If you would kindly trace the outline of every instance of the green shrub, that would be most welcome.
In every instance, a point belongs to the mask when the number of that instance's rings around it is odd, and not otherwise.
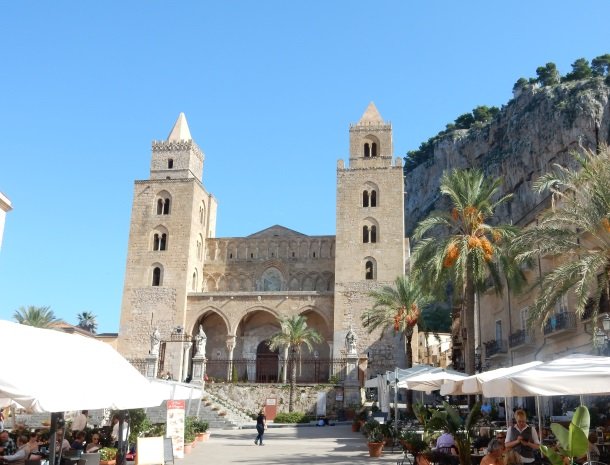
[[[284,412],[277,414],[274,420],[275,423],[307,423],[310,421],[310,417],[306,414],[302,412],[292,412],[290,413]]]

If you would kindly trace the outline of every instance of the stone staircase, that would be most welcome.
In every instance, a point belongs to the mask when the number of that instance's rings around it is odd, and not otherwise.
[[[199,416],[209,422],[203,415],[204,408],[207,416],[208,414],[213,418],[214,413],[217,417],[226,420],[227,428],[238,429],[252,427],[255,425],[250,413],[244,410],[240,405],[228,398],[207,392],[204,392],[202,410]],[[222,411],[224,415],[220,415]]]

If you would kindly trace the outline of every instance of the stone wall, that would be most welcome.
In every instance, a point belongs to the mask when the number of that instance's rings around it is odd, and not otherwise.
[[[267,398],[277,398],[278,412],[288,412],[289,396],[289,386],[281,384],[262,385],[221,383],[207,383],[205,390],[222,398],[228,398],[239,404],[248,412],[256,413],[264,406]],[[342,401],[336,401],[336,395],[337,391],[335,385],[297,385],[294,411],[308,413],[315,416],[318,392],[326,392],[327,406],[327,415],[333,415],[340,409],[344,407]]]

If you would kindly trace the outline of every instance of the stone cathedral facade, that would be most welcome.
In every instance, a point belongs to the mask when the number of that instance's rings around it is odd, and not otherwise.
[[[315,370],[316,381],[324,381],[341,369],[337,363],[346,356],[345,338],[350,328],[355,335],[360,366],[375,365],[389,369],[404,365],[404,339],[391,335],[370,334],[361,324],[361,313],[371,306],[369,291],[379,286],[392,283],[397,276],[404,273],[408,249],[404,223],[404,184],[402,159],[393,157],[392,129],[371,103],[358,122],[349,127],[349,161],[339,159],[337,167],[336,235],[311,236],[277,225],[244,237],[215,237],[217,200],[204,186],[204,153],[192,138],[185,116],[181,113],[166,141],[153,141],[149,179],[135,181],[118,343],[118,350],[129,359],[146,358],[151,352],[151,335],[156,332],[160,338],[159,366],[175,379],[186,379],[192,375],[194,357],[205,355],[207,374],[212,377],[264,382],[281,381],[284,361],[288,354],[269,352],[266,341],[280,329],[279,321],[284,316],[305,315],[309,324],[321,333],[323,340],[310,352],[300,356],[316,361],[316,367],[300,366],[304,377],[308,369]],[[202,328],[207,338],[202,354],[197,354],[197,344],[192,344]]]

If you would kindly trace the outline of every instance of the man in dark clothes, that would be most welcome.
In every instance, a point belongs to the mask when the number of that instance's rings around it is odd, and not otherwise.
[[[264,414],[263,410],[261,410],[256,420],[257,421],[256,425],[256,429],[258,434],[254,442],[257,445],[263,446],[263,438],[264,432],[266,428],[266,418]]]

